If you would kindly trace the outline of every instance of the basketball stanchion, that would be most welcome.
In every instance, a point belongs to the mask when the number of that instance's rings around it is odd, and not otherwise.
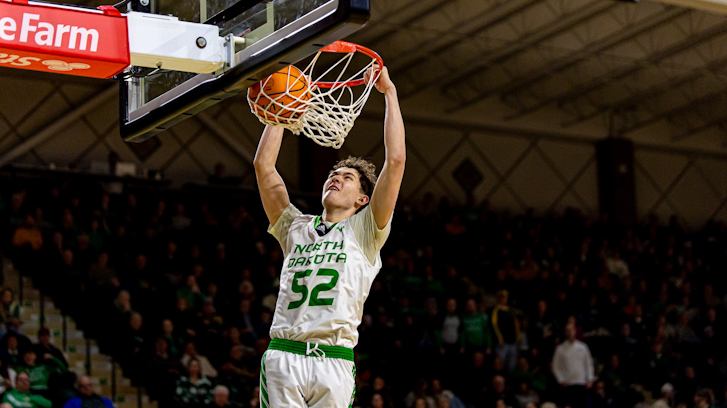
[[[383,61],[377,53],[365,47],[345,41],[338,41],[320,50],[303,71],[293,66],[285,68],[262,80],[248,90],[248,102],[252,111],[263,124],[287,128],[297,135],[303,134],[322,146],[331,147],[338,149],[342,146],[356,119],[360,114],[379,76],[379,70],[383,65]],[[345,54],[311,82],[316,64],[323,53]],[[351,68],[353,58],[357,53],[370,57],[370,61],[361,68]],[[371,68],[375,73],[365,80],[365,74]],[[323,81],[330,76],[336,77],[331,81]]]

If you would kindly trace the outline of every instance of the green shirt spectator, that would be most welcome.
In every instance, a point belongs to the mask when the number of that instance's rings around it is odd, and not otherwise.
[[[181,406],[185,408],[200,408],[209,404],[212,399],[213,393],[213,385],[207,378],[201,375],[201,364],[195,359],[191,359],[187,366],[188,376],[181,376],[176,382],[175,401]]]
[[[186,286],[182,288],[177,291],[177,298],[185,298],[187,301],[190,309],[194,310],[198,310],[201,308],[204,298],[197,283],[194,275],[189,275],[186,279]]]
[[[48,389],[48,381],[51,375],[57,372],[66,372],[67,370],[66,366],[61,361],[49,354],[45,355],[45,364],[36,364],[37,354],[32,350],[26,350],[23,355],[23,360],[25,364],[14,369],[19,373],[23,372],[27,373],[30,379],[30,388],[34,391],[43,391]]]
[[[491,352],[493,345],[490,324],[488,317],[476,310],[477,306],[474,299],[469,299],[466,304],[466,312],[462,317],[463,332],[462,333],[462,347],[475,349],[479,351]]]
[[[52,404],[51,401],[39,395],[34,395],[30,393],[30,378],[26,372],[18,372],[16,380],[16,388],[6,392],[2,400],[3,405],[8,404],[13,408],[50,408]]]

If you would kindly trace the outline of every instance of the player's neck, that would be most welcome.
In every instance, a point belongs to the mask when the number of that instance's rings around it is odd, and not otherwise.
[[[321,219],[326,222],[330,222],[337,223],[351,217],[356,213],[356,209],[354,208],[345,209],[341,208],[334,208],[328,209],[324,208]]]

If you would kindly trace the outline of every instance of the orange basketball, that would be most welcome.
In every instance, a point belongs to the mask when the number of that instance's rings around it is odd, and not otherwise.
[[[260,81],[248,89],[248,101],[253,112],[259,117],[284,124],[293,123],[299,119],[305,111],[311,96],[309,91],[308,80],[297,67],[290,65]]]

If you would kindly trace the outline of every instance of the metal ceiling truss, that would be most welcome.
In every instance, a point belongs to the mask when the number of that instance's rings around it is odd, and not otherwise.
[[[679,141],[695,135],[703,131],[716,126],[720,128],[724,135],[727,130],[724,126],[727,124],[727,114],[722,114],[717,117],[707,121],[700,125],[689,129],[685,131],[672,136],[671,141]],[[727,148],[727,139],[723,135],[722,140],[722,147]]]
[[[55,136],[58,133],[78,120],[82,120],[97,139],[103,137],[85,118],[86,114],[117,95],[118,91],[118,87],[114,85],[99,92],[93,97],[60,116],[54,122],[43,127],[40,131],[26,138],[21,138],[17,133],[17,128],[23,120],[18,123],[15,128],[11,130],[21,141],[6,152],[0,156],[0,167],[10,163],[27,153],[32,151],[36,147]],[[62,92],[57,86],[51,93]],[[36,110],[30,110],[29,116],[35,114]],[[43,163],[44,161],[40,156],[36,155],[39,161]],[[51,95],[49,94],[44,101]]]
[[[374,30],[376,35],[372,38],[368,38],[364,41],[374,50],[376,45],[386,40],[393,34],[402,32],[409,33],[409,25],[418,21],[427,16],[441,12],[441,8],[447,4],[452,3],[452,0],[442,0],[431,5],[422,10],[417,10],[415,14],[407,18],[403,21],[389,22],[387,17],[400,16],[403,11],[421,3],[420,1],[413,1],[395,10],[386,13],[384,18],[376,23],[374,27],[380,27],[384,28],[381,33]]]
[[[460,101],[468,101],[466,94],[472,92],[473,88],[478,86],[470,79],[485,76],[485,69],[505,61],[520,53],[532,48],[537,48],[538,44],[553,38],[570,30],[575,26],[586,22],[603,14],[610,12],[618,7],[618,3],[604,2],[592,2],[573,11],[564,13],[556,17],[548,24],[543,24],[540,29],[535,31],[519,30],[520,36],[508,45],[483,56],[475,56],[477,62],[467,70],[462,71],[442,84],[442,92]]]
[[[447,72],[449,78],[442,87],[443,92],[448,95],[453,84],[470,84],[470,77],[519,53],[567,30],[574,25],[600,14],[618,5],[608,2],[590,2],[584,6],[582,0],[555,0],[533,1],[529,0],[521,7],[504,9],[504,14],[500,20],[486,18],[481,27],[476,26],[465,31],[454,41],[446,41],[429,52],[431,58],[414,60],[395,72],[404,79],[399,96],[403,99],[410,97],[437,82],[440,76],[432,76],[431,73]],[[445,52],[454,46],[460,46],[464,43],[471,46],[478,51],[458,54],[461,60],[455,61]],[[506,40],[491,31],[502,28],[503,23],[507,25],[507,29],[518,34],[515,40]],[[551,11],[552,16],[544,16],[542,10],[543,6]],[[486,50],[480,46],[480,42],[491,43]],[[458,23],[451,29],[458,33],[457,28],[464,24]],[[543,17],[549,17],[548,22],[542,23]]]
[[[700,106],[711,103],[714,99],[719,97],[727,92],[727,89],[720,89],[706,94],[696,99],[687,100],[682,104],[674,108],[663,111],[646,119],[638,121],[628,125],[624,129],[624,134],[628,133],[652,124],[664,119],[672,117],[676,117],[687,112],[691,111]]]
[[[656,85],[645,89],[638,89],[633,91],[630,97],[621,99],[613,102],[607,105],[602,105],[588,113],[579,116],[573,119],[563,122],[561,126],[568,127],[580,123],[607,112],[615,107],[624,106],[638,106],[648,100],[664,94],[676,88],[689,84],[698,80],[707,75],[717,75],[717,71],[727,67],[727,57],[708,62],[704,67],[700,67],[692,70],[680,77],[668,77],[663,81]]]
[[[604,38],[595,41],[589,44],[584,44],[583,48],[570,53],[564,58],[553,61],[547,61],[539,67],[502,84],[502,85],[488,90],[473,98],[460,102],[458,109],[476,103],[495,94],[500,94],[504,96],[520,92],[536,83],[548,78],[553,74],[564,70],[592,56],[630,40],[634,37],[652,30],[689,12],[682,9],[672,8],[655,16],[650,15],[624,29],[615,31]]]
[[[438,56],[463,41],[471,40],[481,32],[508,18],[546,0],[527,0],[523,2],[513,1],[503,1],[498,3],[484,13],[475,16],[467,21],[461,22],[453,22],[451,33],[439,35],[432,41],[426,41],[414,44],[410,48],[410,52],[403,53],[390,64],[386,63],[395,71],[405,73],[421,69],[421,64],[426,63],[433,56]],[[410,75],[403,75],[404,78]]]
[[[662,49],[649,54],[646,58],[634,60],[622,67],[614,70],[605,75],[598,76],[589,81],[566,92],[547,98],[542,99],[531,105],[523,108],[511,115],[506,116],[506,121],[518,118],[555,102],[561,107],[568,103],[575,103],[574,99],[581,98],[585,95],[609,84],[616,80],[624,78],[648,67],[655,66],[660,62],[683,52],[688,51],[696,45],[716,38],[727,33],[727,24],[720,24],[686,37],[682,40],[672,44]]]

